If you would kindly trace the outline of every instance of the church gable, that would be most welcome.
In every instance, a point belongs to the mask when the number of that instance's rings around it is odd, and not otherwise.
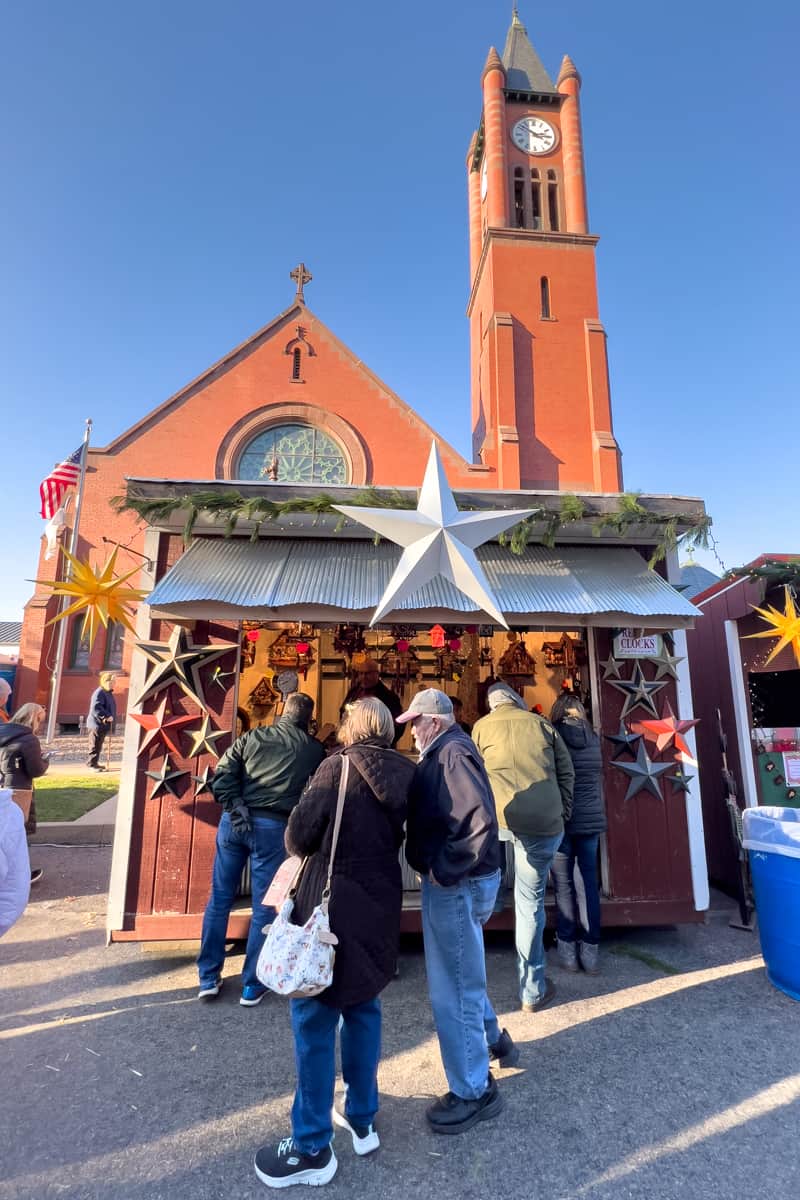
[[[147,474],[189,478],[245,478],[314,484],[375,484],[413,485],[421,477],[433,437],[437,441],[452,479],[477,487],[492,478],[485,468],[473,466],[436,435],[434,430],[357,358],[300,300],[94,456],[98,466],[111,455],[127,475]]]

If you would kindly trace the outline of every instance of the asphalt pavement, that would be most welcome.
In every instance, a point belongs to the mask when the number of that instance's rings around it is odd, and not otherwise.
[[[506,1106],[501,1117],[457,1138],[439,1138],[426,1127],[424,1108],[445,1086],[427,997],[421,943],[413,938],[403,943],[400,978],[384,992],[384,1055],[381,1071],[380,1151],[357,1160],[346,1137],[336,1136],[339,1172],[326,1190],[332,1200],[443,1200],[450,1197],[534,1200],[700,1200],[742,1200],[751,1196],[794,1200],[800,1192],[800,1005],[772,988],[765,977],[756,935],[729,929],[726,902],[720,902],[708,925],[607,934],[600,977],[572,976],[550,967],[559,992],[552,1008],[531,1016],[518,1011],[513,946],[506,934],[489,937],[487,955],[491,992],[504,1023],[523,1051],[519,1069],[497,1073]],[[107,846],[37,847],[34,853],[46,872],[25,915],[0,943],[0,1200],[250,1200],[270,1194],[252,1172],[256,1147],[288,1133],[294,1073],[287,1004],[274,996],[250,1010],[238,1005],[241,952],[229,956],[223,993],[212,1005],[197,1002],[193,947],[185,944],[104,945],[104,906],[111,854]]]

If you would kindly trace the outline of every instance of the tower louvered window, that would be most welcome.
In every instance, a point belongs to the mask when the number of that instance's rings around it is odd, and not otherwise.
[[[542,230],[541,182],[538,169],[531,169],[531,185],[530,190],[531,198],[532,220],[531,227],[535,230]]]
[[[549,228],[553,231],[558,231],[560,227],[558,184],[557,177],[555,170],[548,170],[547,175],[547,185]]]
[[[297,347],[293,350],[292,359],[292,381],[301,381],[301,351],[299,347]]]

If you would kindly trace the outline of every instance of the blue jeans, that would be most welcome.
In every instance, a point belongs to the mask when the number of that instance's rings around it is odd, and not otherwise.
[[[486,1090],[489,1067],[488,1045],[498,1042],[500,1031],[496,1015],[488,998],[483,935],[483,926],[492,913],[500,879],[500,870],[489,875],[467,878],[450,887],[437,886],[424,877],[422,881],[422,912],[425,960],[431,1003],[444,1067],[450,1090],[463,1099],[478,1099]]]
[[[285,822],[251,811],[252,832],[238,833],[232,828],[228,812],[223,812],[217,831],[211,893],[203,919],[200,950],[197,962],[201,987],[215,983],[222,970],[229,915],[236,898],[245,864],[250,860],[252,899],[252,915],[242,976],[242,986],[261,987],[256,975],[256,964],[264,940],[263,927],[274,920],[275,908],[264,906],[261,901],[286,853],[284,846]]]
[[[553,878],[557,908],[557,934],[559,941],[574,942],[579,935],[588,944],[599,944],[601,917],[597,862],[599,835],[573,835],[565,834],[553,863]],[[574,870],[577,861],[585,889],[587,927],[585,931],[580,925],[574,879]]]
[[[297,1085],[292,1111],[293,1140],[303,1153],[315,1154],[330,1143],[333,1135],[331,1112],[333,1106],[336,1071],[335,1051],[337,1026],[341,1015],[341,1052],[342,1074],[346,1087],[345,1114],[351,1124],[365,1127],[372,1123],[378,1109],[377,1071],[381,1048],[381,1003],[377,998],[341,1009],[326,1005],[316,998],[299,998],[290,1000],[291,1023],[294,1037]]]
[[[546,884],[550,869],[563,835],[559,834],[549,837],[514,835],[515,879],[514,895],[515,901],[515,935],[518,963],[520,998],[522,1003],[534,1003],[545,995],[545,978],[543,937],[546,917],[544,902]]]

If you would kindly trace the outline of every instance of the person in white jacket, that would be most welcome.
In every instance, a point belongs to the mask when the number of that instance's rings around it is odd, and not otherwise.
[[[28,901],[30,888],[30,864],[26,839],[24,818],[21,808],[13,801],[10,789],[0,789],[0,938],[7,932],[24,911]]]

